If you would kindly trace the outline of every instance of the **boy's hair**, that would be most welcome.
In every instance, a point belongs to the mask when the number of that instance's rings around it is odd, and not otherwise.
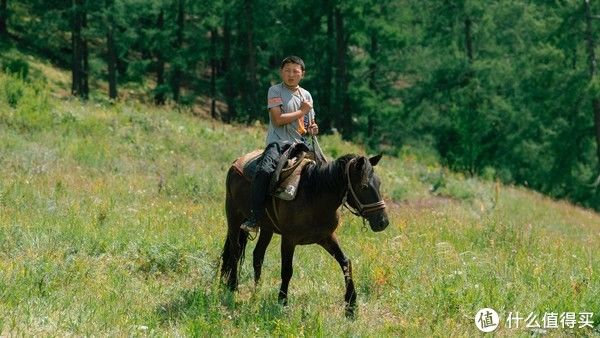
[[[288,56],[283,59],[280,65],[280,69],[283,69],[286,64],[290,63],[299,64],[303,72],[305,70],[305,66],[304,62],[301,58],[297,56],[291,55],[292,56]]]

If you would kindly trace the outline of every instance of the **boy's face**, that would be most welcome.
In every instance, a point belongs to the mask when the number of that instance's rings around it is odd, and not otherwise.
[[[283,68],[280,69],[281,78],[286,85],[290,87],[294,87],[298,85],[304,75],[304,71],[302,69],[300,65],[293,63],[286,63]]]

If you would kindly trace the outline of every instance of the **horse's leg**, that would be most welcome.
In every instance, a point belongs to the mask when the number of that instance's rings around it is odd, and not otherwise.
[[[318,243],[320,245],[329,253],[333,256],[340,265],[342,269],[344,276],[346,291],[344,298],[346,305],[345,312],[347,317],[353,317],[356,305],[356,294],[352,276],[352,268],[351,261],[344,255],[333,233],[330,237]]]
[[[261,276],[261,271],[265,252],[271,240],[273,235],[273,231],[263,230],[260,233],[258,241],[255,248],[253,252],[253,260],[254,274],[255,284],[258,284]]]
[[[287,299],[289,282],[292,276],[293,272],[293,267],[292,265],[294,252],[295,248],[295,244],[294,244],[282,236],[281,243],[281,252],[282,260],[281,275],[282,281],[278,298],[280,303],[287,306]]]

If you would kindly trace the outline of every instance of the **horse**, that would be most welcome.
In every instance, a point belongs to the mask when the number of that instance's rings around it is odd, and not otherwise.
[[[300,182],[295,200],[285,201],[269,196],[266,206],[266,214],[260,221],[260,233],[253,254],[254,282],[259,283],[265,253],[274,233],[281,235],[281,284],[277,300],[283,305],[287,305],[289,283],[293,273],[292,261],[296,245],[318,244],[334,257],[342,269],[346,289],[344,298],[346,317],[353,317],[356,305],[356,293],[352,277],[352,264],[342,251],[335,234],[340,218],[340,206],[344,205],[355,214],[366,219],[374,232],[382,231],[388,226],[389,222],[380,190],[380,181],[373,168],[381,160],[382,154],[369,158],[352,154],[348,154],[328,163],[317,163],[308,165],[302,170]],[[228,230],[222,253],[221,279],[231,291],[236,291],[238,283],[238,264],[243,261],[245,249],[248,239],[248,233],[240,229],[240,225],[250,215],[250,182],[231,166],[227,174],[225,207]]]

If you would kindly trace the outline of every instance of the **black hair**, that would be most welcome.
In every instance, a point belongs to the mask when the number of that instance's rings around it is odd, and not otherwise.
[[[304,62],[301,58],[297,56],[291,55],[292,56],[288,56],[283,59],[280,65],[280,69],[283,69],[286,64],[290,63],[299,64],[303,72],[305,70],[305,66]]]

